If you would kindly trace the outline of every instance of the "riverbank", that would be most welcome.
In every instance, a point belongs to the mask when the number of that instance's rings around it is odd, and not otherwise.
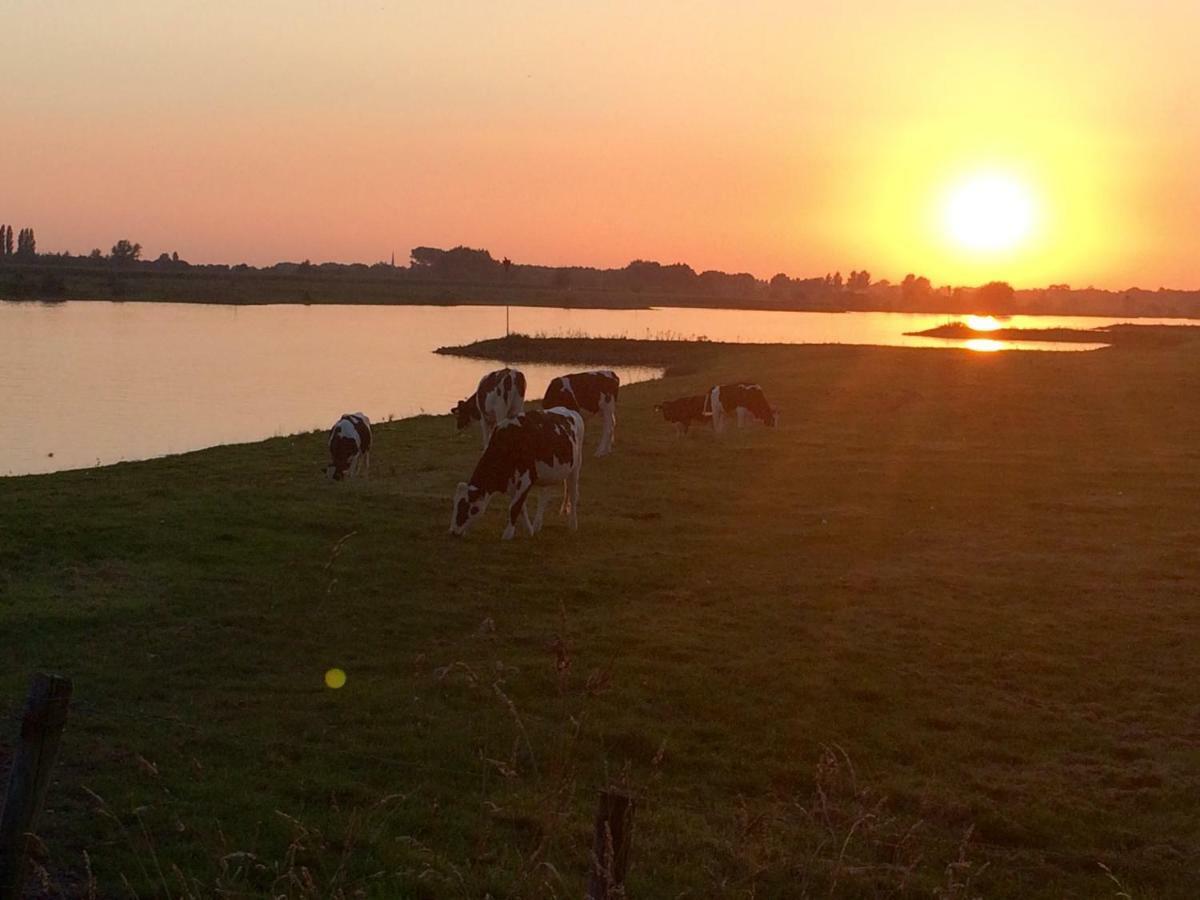
[[[1108,896],[1117,890],[1103,866],[1135,897],[1192,897],[1200,836],[1193,800],[1200,789],[1200,616],[1197,508],[1200,503],[1200,370],[1194,345],[1075,354],[989,354],[846,346],[690,346],[671,362],[692,370],[622,390],[615,454],[584,462],[579,534],[552,517],[538,539],[500,544],[501,502],[465,541],[447,538],[450,496],[479,456],[475,433],[456,436],[449,416],[425,416],[378,426],[370,481],[334,485],[318,480],[325,435],[315,433],[101,469],[0,481],[0,711],[19,704],[29,672],[46,668],[74,677],[76,699],[42,830],[52,872],[83,885],[85,849],[103,897],[128,877],[142,896],[164,894],[182,871],[194,894],[282,892],[290,878],[313,880],[315,892],[418,897],[580,895],[597,787],[616,780],[638,792],[630,895],[720,897],[810,894],[1021,897]],[[756,379],[784,414],[780,430],[753,428],[718,441],[702,428],[679,443],[652,404],[733,379]],[[345,688],[324,687],[331,668],[346,671]]]

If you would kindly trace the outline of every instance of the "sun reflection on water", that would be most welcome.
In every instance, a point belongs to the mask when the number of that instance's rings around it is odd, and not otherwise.
[[[1007,342],[997,340],[981,338],[965,340],[964,345],[967,349],[978,352],[994,352],[1009,349]]]
[[[973,331],[985,332],[998,330],[1002,327],[1002,323],[994,316],[990,315],[968,315],[965,319],[966,325]]]

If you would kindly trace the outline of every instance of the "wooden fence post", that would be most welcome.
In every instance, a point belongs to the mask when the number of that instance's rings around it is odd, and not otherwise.
[[[625,897],[625,882],[629,861],[633,827],[634,799],[630,793],[610,787],[599,792],[599,803],[595,823],[595,830],[590,872],[586,896],[587,900],[612,900]]]
[[[0,818],[0,900],[20,900],[27,867],[26,860],[29,838],[33,831],[45,797],[67,714],[72,688],[70,679],[38,673],[33,678],[21,726],[20,739],[13,752],[7,792]]]

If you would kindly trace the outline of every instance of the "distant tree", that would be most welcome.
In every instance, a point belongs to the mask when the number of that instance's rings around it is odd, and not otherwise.
[[[769,290],[772,294],[781,295],[785,294],[792,285],[792,279],[784,273],[778,273],[770,279],[768,286]]]
[[[306,274],[310,272],[313,267],[311,262],[309,259],[305,259],[299,264],[298,268],[298,272]]]
[[[111,259],[115,265],[124,265],[136,261],[140,258],[142,247],[139,243],[132,243],[126,239],[120,239],[111,249]]]
[[[502,265],[506,275],[510,270],[512,266],[512,262],[510,258],[504,257],[502,261]]]
[[[838,289],[842,288],[843,284],[843,278],[839,270],[834,274],[832,284],[834,288]]]
[[[1061,283],[1057,284],[1051,284],[1048,289],[1050,292],[1069,292],[1071,289],[1069,285],[1070,284]]]
[[[177,251],[171,253],[171,258],[172,262],[177,263],[181,260]]]
[[[102,252],[99,248],[94,248],[90,253],[88,259],[95,261],[99,261],[104,259],[104,256]]]
[[[849,290],[865,290],[870,287],[871,280],[870,273],[866,271],[852,271],[846,285]]]
[[[0,257],[8,257],[12,255],[11,226],[0,224]]]
[[[979,311],[987,313],[1001,313],[1010,312],[1014,306],[1015,290],[1006,282],[994,281],[981,286],[975,293],[975,300],[980,307]]]
[[[22,228],[18,234],[16,250],[16,255],[21,258],[30,259],[36,256],[36,240],[32,228]]]
[[[901,284],[902,297],[905,302],[919,301],[928,297],[932,294],[932,284],[926,276],[916,276],[910,273],[904,279]]]

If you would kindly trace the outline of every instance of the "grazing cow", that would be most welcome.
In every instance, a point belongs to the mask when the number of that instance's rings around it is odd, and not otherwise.
[[[458,430],[462,430],[475,420],[481,423],[483,447],[487,446],[489,439],[499,422],[518,416],[523,412],[526,381],[524,374],[518,370],[506,368],[488,373],[479,383],[476,392],[458,403],[450,412],[456,416]]]
[[[737,424],[740,429],[748,416],[753,416],[769,427],[778,426],[779,412],[769,404],[761,387],[756,384],[737,383],[718,386],[711,389],[709,396],[709,408],[711,412],[714,431],[720,434],[724,429],[725,418],[730,415],[736,415]]]
[[[654,407],[654,411],[661,413],[665,421],[675,423],[678,435],[686,434],[692,422],[705,423],[711,418],[708,395],[695,395],[667,401]]]
[[[576,373],[557,377],[548,384],[543,401],[543,409],[561,406],[585,414],[601,414],[603,427],[602,435],[595,456],[600,457],[611,452],[615,436],[616,418],[616,409],[620,380],[616,374],[609,370]]]
[[[331,463],[326,469],[327,477],[337,480],[355,475],[361,468],[364,477],[369,476],[369,462],[372,437],[369,419],[362,412],[343,415],[333,427],[329,439]]]
[[[525,501],[533,487],[564,484],[562,511],[567,514],[569,528],[576,531],[584,431],[582,416],[574,410],[558,407],[543,411],[533,410],[499,424],[468,481],[458,484],[454,498],[450,534],[461,536],[475,519],[483,513],[492,495],[503,492],[509,495],[507,522],[502,537],[507,541],[514,537],[518,519],[523,517],[526,530],[531,536],[541,529],[548,491],[544,489],[539,494],[536,518],[531,522]]]

